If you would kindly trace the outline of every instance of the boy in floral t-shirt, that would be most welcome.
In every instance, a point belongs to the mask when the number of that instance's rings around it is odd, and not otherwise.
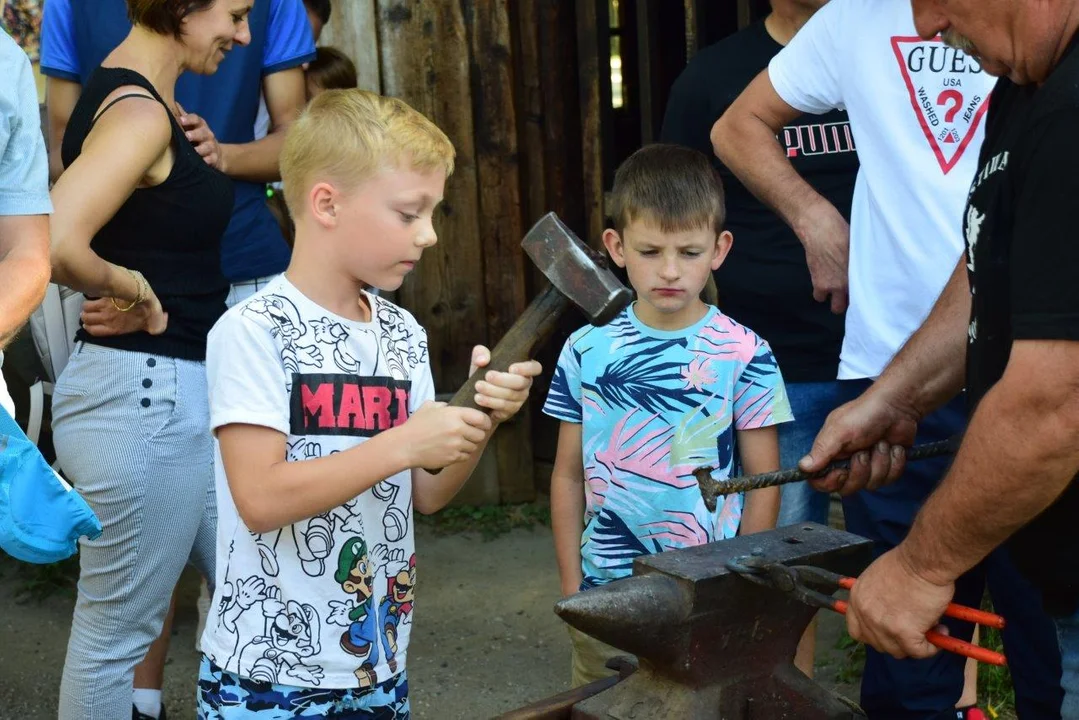
[[[742,469],[751,474],[779,469],[776,424],[793,420],[780,372],[766,341],[699,299],[701,290],[732,248],[732,233],[723,230],[725,218],[722,183],[708,160],[700,152],[670,145],[651,145],[633,154],[617,171],[612,197],[614,228],[605,230],[603,240],[616,265],[625,268],[638,299],[605,327],[586,326],[571,335],[561,354],[543,412],[562,421],[551,491],[552,517],[563,595],[568,595],[630,575],[634,557],[701,544],[774,527],[780,505],[776,487],[728,497],[711,513],[704,505],[693,470],[701,466],[713,466],[716,480],[731,476],[736,438]],[[580,685],[609,673],[603,665],[617,651],[571,629],[574,642],[573,685]]]

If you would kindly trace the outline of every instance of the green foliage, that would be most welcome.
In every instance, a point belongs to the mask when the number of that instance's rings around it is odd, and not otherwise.
[[[417,515],[417,523],[430,528],[438,534],[478,533],[486,540],[492,540],[516,528],[533,528],[537,526],[550,526],[550,507],[545,503],[525,503],[514,505],[460,506],[447,508],[429,516]]]

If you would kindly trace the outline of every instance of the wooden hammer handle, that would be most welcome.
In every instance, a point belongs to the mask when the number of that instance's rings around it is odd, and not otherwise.
[[[529,305],[491,352],[491,359],[487,366],[477,369],[451,399],[449,405],[455,407],[465,407],[489,411],[475,403],[476,385],[483,378],[488,370],[506,372],[512,364],[529,359],[535,349],[548,338],[560,317],[570,305],[570,300],[550,283]],[[439,469],[427,469],[430,474],[437,474]]]
[[[451,399],[449,406],[474,408],[488,411],[475,403],[476,385],[489,370],[506,372],[512,364],[529,359],[536,347],[543,343],[553,330],[560,316],[570,306],[570,301],[552,285],[548,285],[529,305],[518,319],[491,351],[491,359],[487,366],[477,369]]]

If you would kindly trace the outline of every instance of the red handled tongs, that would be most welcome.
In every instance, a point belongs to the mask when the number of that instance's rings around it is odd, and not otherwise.
[[[847,601],[830,595],[838,589],[851,590],[857,579],[812,566],[787,566],[755,556],[744,556],[730,560],[727,564],[728,569],[753,582],[791,594],[800,601],[810,606],[828,609],[845,615],[849,605]],[[925,636],[929,642],[938,648],[989,664],[1001,666],[1006,665],[1006,657],[1002,654],[935,631],[928,631]],[[998,629],[1004,629],[1005,619],[999,615],[952,603],[947,606],[944,615],[949,617]]]

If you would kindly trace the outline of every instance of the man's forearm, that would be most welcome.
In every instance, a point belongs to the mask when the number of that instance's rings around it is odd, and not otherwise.
[[[258,141],[242,144],[220,144],[223,171],[230,177],[251,182],[275,182],[280,180],[279,158],[283,145],[287,126],[282,126]]]
[[[1048,506],[1064,491],[1079,469],[1079,430],[1074,412],[1060,396],[1063,392],[1058,385],[1058,395],[1030,393],[1029,378],[1018,372],[1001,380],[981,401],[964,436],[963,444],[949,473],[921,510],[906,541],[901,546],[903,555],[920,575],[933,582],[949,582],[968,570]]]
[[[711,135],[712,144],[716,155],[760,201],[775,211],[799,236],[803,236],[802,228],[810,221],[814,208],[828,203],[793,167],[779,143],[775,132],[764,120],[741,108],[737,103],[715,123]]]
[[[969,283],[965,263],[961,259],[929,315],[920,328],[912,335],[873,386],[872,392],[885,392],[897,406],[908,406],[916,417],[924,417],[956,396],[962,389],[965,378],[965,367],[967,336],[971,306]]]
[[[0,257],[0,305],[0,349],[6,346],[42,301],[50,276],[48,248],[48,215],[22,217],[18,238],[11,239],[10,246]]]

